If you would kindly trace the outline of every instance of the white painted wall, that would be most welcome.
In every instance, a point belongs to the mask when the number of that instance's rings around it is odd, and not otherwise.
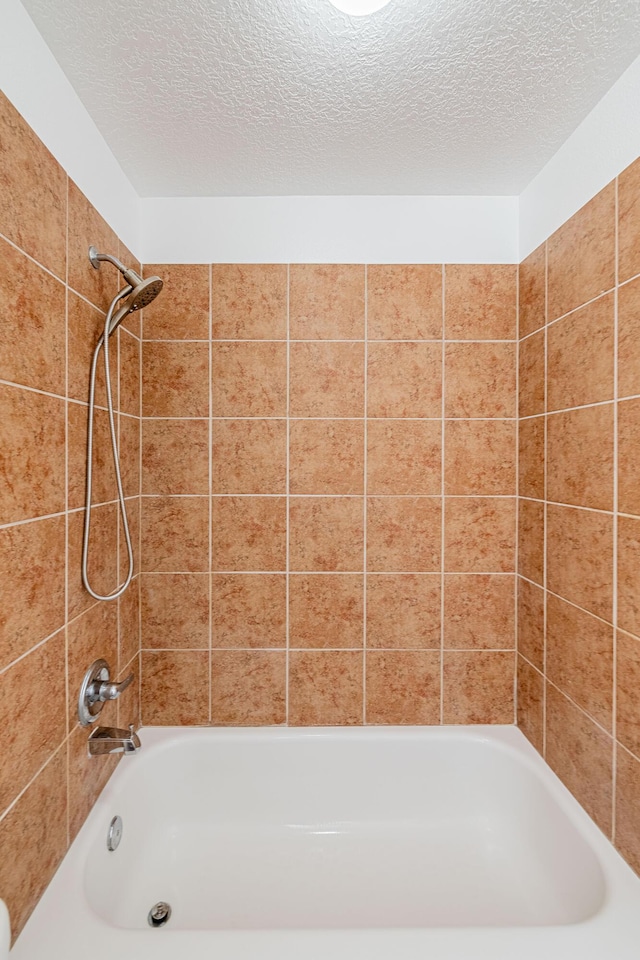
[[[638,57],[522,193],[520,197],[520,260],[524,258],[624,169],[640,155],[640,57]]]
[[[139,198],[102,136],[19,0],[0,0],[0,88],[67,172],[129,248],[138,256],[140,248]]]

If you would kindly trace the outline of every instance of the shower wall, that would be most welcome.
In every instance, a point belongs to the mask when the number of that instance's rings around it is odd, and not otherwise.
[[[518,720],[521,728],[629,862],[640,869],[640,159],[590,201],[520,265],[520,490]]]
[[[0,769],[0,896],[10,908],[13,935],[17,936],[116,764],[115,758],[86,758],[87,731],[78,727],[75,703],[83,674],[93,659],[104,655],[120,675],[139,668],[138,578],[118,604],[96,604],[81,586],[80,571],[89,364],[92,348],[105,321],[103,312],[118,288],[115,269],[92,270],[86,254],[90,242],[131,262],[133,258],[8,101],[0,93],[0,726],[3,736]],[[115,392],[126,489],[134,532],[139,529],[139,323],[129,318],[117,336]],[[96,503],[91,573],[98,589],[112,590],[127,564],[118,544],[114,479],[109,458],[106,412],[102,408],[97,417]],[[107,704],[102,718],[122,726],[139,719],[137,685],[131,685],[119,705]],[[98,401],[104,406],[104,376]]]
[[[166,278],[165,292],[143,319],[142,484],[142,717],[150,724],[363,724],[511,723],[514,719],[515,616],[517,267],[505,265],[149,265],[144,270]]]

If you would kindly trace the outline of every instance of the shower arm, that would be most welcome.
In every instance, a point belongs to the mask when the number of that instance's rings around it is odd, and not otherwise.
[[[133,270],[127,267],[117,258],[109,254],[99,252],[94,245],[89,247],[89,259],[94,269],[100,269],[100,262],[108,262],[117,268],[127,282],[133,287],[138,286],[141,282],[141,277]]]

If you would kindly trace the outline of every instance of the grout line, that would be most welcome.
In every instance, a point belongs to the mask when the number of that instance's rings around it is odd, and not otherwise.
[[[514,645],[516,652],[514,660],[514,691],[513,695],[514,717],[514,725],[518,725],[518,605],[519,599],[518,594],[519,546],[519,509],[520,487],[520,459],[519,454],[520,418],[518,417],[515,427],[515,476],[516,498],[515,524],[514,565],[515,574],[514,579]],[[515,309],[516,329],[518,333],[518,339],[516,345],[515,368],[516,411],[519,414],[520,383],[520,350],[521,344],[520,335],[520,265],[516,271],[516,296]]]
[[[290,570],[290,576],[364,576],[362,570]],[[416,576],[439,577],[442,572],[438,570],[413,570],[367,571],[366,575],[371,577],[380,576]],[[217,575],[232,576],[261,576],[286,575],[286,569],[276,570],[219,570],[215,569],[211,572]],[[497,571],[444,571],[444,577],[514,577],[514,571]],[[171,576],[175,575],[202,576],[207,575],[208,570],[147,570],[141,571],[141,575],[147,576]],[[541,586],[531,581],[535,586]]]
[[[368,569],[367,546],[367,520],[368,466],[368,307],[368,265],[364,265],[364,380],[363,395],[364,409],[363,432],[363,575],[363,653],[362,676],[362,719],[363,725],[367,725],[367,575]]]
[[[69,530],[70,524],[69,501],[69,405],[68,400],[65,405],[65,540],[64,572],[65,664],[65,728],[69,736],[70,679],[69,674],[69,638],[68,634],[69,616]],[[65,211],[65,396],[69,396],[69,285],[69,176],[66,180]],[[66,755],[66,847],[70,845],[70,798],[71,792],[69,748],[65,745]]]
[[[4,820],[45,769],[55,758],[62,749],[66,751],[68,742],[75,729],[66,734],[60,743],[21,790],[7,807],[0,814],[0,823]],[[69,842],[69,804],[68,800],[69,796],[69,764],[67,759],[66,768],[66,786],[67,792],[66,815],[67,824],[66,837],[66,845],[68,850]]]
[[[290,433],[291,429],[290,408],[290,264],[287,264],[286,273],[286,392],[285,400],[286,408],[285,477],[286,498],[285,509],[285,625],[285,725],[289,726],[290,708],[290,692],[289,679],[290,657],[290,505],[291,501],[290,496],[291,483],[290,472]]]
[[[212,570],[213,566],[213,516],[211,495],[213,491],[213,396],[212,348],[213,310],[213,275],[212,264],[209,264],[208,271],[208,418],[208,489],[209,493],[208,514],[208,646],[209,655],[208,676],[208,724],[212,725],[213,713],[213,658],[212,654],[213,640],[213,592],[212,588],[213,580]]]
[[[515,647],[445,647],[445,653],[471,653],[480,655],[498,653],[516,653]],[[253,646],[249,647],[233,646],[214,646],[212,651],[219,652],[286,652],[288,646]],[[289,650],[295,652],[363,652],[363,646],[329,646],[325,647],[303,646],[290,646]],[[439,647],[391,647],[375,646],[370,649],[376,652],[394,653],[421,652],[439,653]],[[207,652],[208,647],[143,647],[141,652],[148,653],[173,653],[177,652],[198,653]]]
[[[444,722],[444,634],[445,612],[445,579],[444,575],[445,567],[445,462],[446,440],[445,408],[446,386],[446,344],[444,338],[446,331],[446,270],[443,263],[441,277],[441,296],[442,300],[441,311],[442,332],[443,336],[441,351],[441,452],[440,501],[441,524],[440,537],[440,672],[440,691],[439,720],[441,726]]]
[[[542,744],[542,755],[546,760],[547,748],[547,629],[548,574],[547,545],[548,523],[548,419],[547,411],[548,405],[548,316],[549,294],[548,243],[545,240],[545,266],[544,270],[545,294],[544,361],[544,409],[545,413],[543,429],[543,488],[544,496],[543,519],[543,675],[544,673],[542,707],[543,715]]]
[[[343,344],[366,343],[367,339],[355,338],[292,338],[288,339],[276,338],[239,338],[231,339],[213,338],[211,342],[215,344],[234,344],[241,345],[255,343],[278,343],[323,344],[328,343]],[[395,338],[386,338],[382,339],[372,338],[367,342],[375,344],[394,344],[398,343],[419,344],[440,344],[443,340],[442,336],[434,338],[415,338],[411,339]],[[507,338],[472,338],[464,339],[444,338],[444,343],[465,344],[515,344],[518,340]],[[145,343],[201,343],[210,342],[203,339],[193,338],[163,339],[156,338],[152,339],[144,339]]]
[[[612,729],[613,741],[612,754],[611,841],[615,844],[616,828],[617,764],[616,740],[617,736],[617,637],[618,615],[618,542],[619,502],[619,447],[618,438],[619,416],[618,387],[619,372],[618,366],[619,330],[619,294],[618,290],[619,280],[619,208],[618,177],[615,181],[615,220],[614,229],[615,259],[614,263],[615,275],[614,312],[614,398],[613,449],[613,503],[614,515],[613,519],[612,612],[613,625],[612,648]]]

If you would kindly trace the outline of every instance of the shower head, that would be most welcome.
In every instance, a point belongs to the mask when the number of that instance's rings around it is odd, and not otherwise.
[[[132,270],[127,272],[136,276],[138,282],[128,294],[122,293],[127,296],[125,301],[114,314],[109,325],[109,335],[111,335],[128,314],[139,310],[147,306],[156,298],[163,288],[163,282],[159,277],[155,276],[144,279],[137,277]]]

